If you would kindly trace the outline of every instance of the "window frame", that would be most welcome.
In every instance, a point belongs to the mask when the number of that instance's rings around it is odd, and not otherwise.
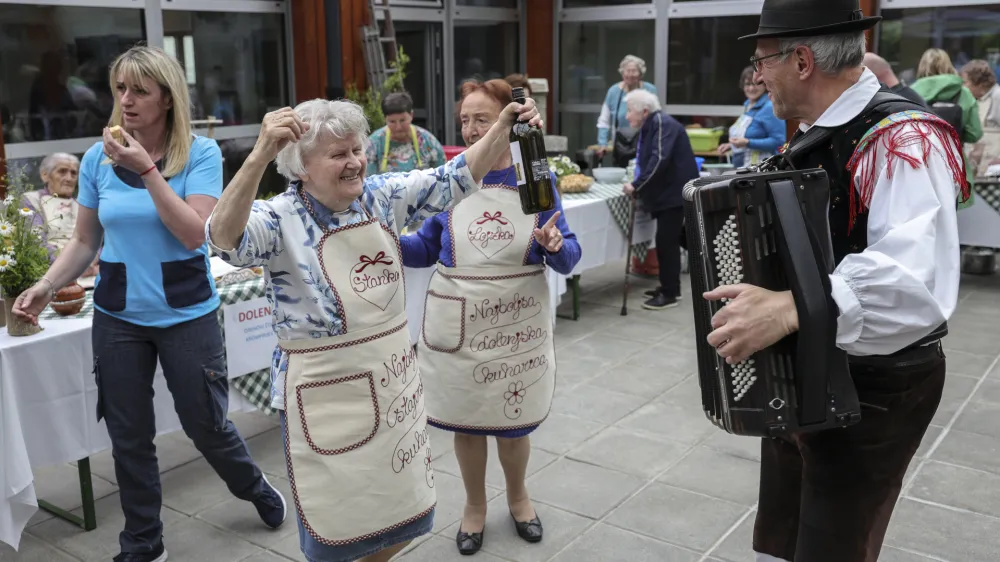
[[[284,54],[285,84],[289,104],[295,99],[294,82],[294,69],[292,48],[291,5],[288,0],[0,0],[0,4],[58,6],[93,8],[119,8],[143,10],[147,44],[163,48],[164,41],[163,11],[187,11],[241,13],[281,13],[284,17],[285,50]],[[44,141],[38,141],[4,144],[5,159],[11,160],[43,157],[54,152],[83,153],[102,138],[96,136]],[[214,127],[213,138],[218,141],[259,136],[260,124]],[[207,128],[193,128],[196,134],[207,135]]]
[[[635,21],[654,20],[655,58],[651,72],[652,82],[656,87],[665,111],[671,114],[716,117],[737,117],[742,114],[744,109],[742,105],[717,105],[671,104],[667,96],[669,57],[669,28],[671,19],[683,19],[713,17],[735,17],[760,14],[764,0],[697,0],[680,2],[669,0],[653,0],[648,4],[634,4],[619,6],[604,6],[572,8],[563,8],[563,0],[557,0],[557,10],[553,31],[555,76],[551,87],[549,104],[554,106],[555,130],[561,130],[561,121],[563,114],[590,114],[600,111],[600,104],[572,103],[560,103],[561,74],[560,37],[563,23],[591,23],[607,21]],[[920,2],[928,0],[889,0],[899,2]],[[967,0],[979,2],[987,0]]]

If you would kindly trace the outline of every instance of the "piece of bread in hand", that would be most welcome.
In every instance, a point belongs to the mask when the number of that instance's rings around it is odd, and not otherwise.
[[[114,126],[109,129],[109,131],[112,136],[118,143],[123,145],[123,146],[127,144],[124,138],[124,132],[121,126]]]

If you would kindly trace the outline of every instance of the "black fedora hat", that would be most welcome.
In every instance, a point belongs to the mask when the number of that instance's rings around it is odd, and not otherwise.
[[[878,16],[865,17],[860,7],[859,0],[764,0],[758,30],[755,34],[740,37],[740,40],[770,38],[808,37],[865,31],[875,26],[882,18]]]

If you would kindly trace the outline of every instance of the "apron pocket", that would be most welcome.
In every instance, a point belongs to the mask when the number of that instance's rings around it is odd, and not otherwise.
[[[296,386],[296,399],[304,437],[313,451],[321,455],[339,455],[361,447],[374,437],[380,424],[380,413],[372,371],[329,380],[306,383]]]
[[[466,298],[441,295],[433,291],[428,291],[426,296],[424,314],[422,324],[422,337],[425,344],[431,350],[446,353],[455,353],[463,346],[465,337],[466,303]]]

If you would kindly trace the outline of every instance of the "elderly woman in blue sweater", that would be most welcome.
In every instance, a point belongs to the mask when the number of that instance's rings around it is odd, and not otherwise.
[[[779,147],[786,143],[786,123],[775,116],[765,85],[753,80],[754,69],[750,65],[741,72],[740,84],[747,98],[744,104],[744,112],[729,131],[729,142],[720,145],[718,150],[720,154],[732,153],[732,163],[738,168],[757,164],[776,153]]]
[[[518,536],[531,543],[542,540],[542,525],[526,490],[525,479],[530,450],[529,435],[547,417],[554,392],[556,364],[553,343],[553,322],[545,271],[547,265],[562,274],[570,274],[582,255],[579,244],[563,216],[557,193],[555,210],[527,216],[521,210],[513,161],[508,154],[483,178],[483,187],[453,208],[426,221],[416,234],[401,237],[403,263],[410,267],[436,266],[426,297],[421,334],[417,344],[417,362],[421,375],[429,425],[455,433],[455,450],[467,495],[463,518],[455,540],[461,554],[474,554],[482,546],[487,506],[486,484],[487,436],[496,437],[498,454],[506,479],[507,502]],[[482,138],[512,99],[512,88],[502,80],[464,83],[461,91],[460,114],[463,138],[470,147]]]

